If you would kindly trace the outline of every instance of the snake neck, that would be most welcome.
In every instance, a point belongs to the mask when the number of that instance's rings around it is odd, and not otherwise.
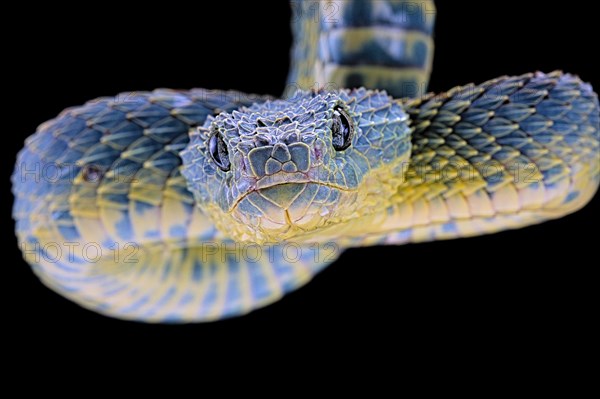
[[[292,95],[298,90],[303,90],[318,89],[317,77],[315,73],[316,66],[319,60],[318,47],[313,45],[319,41],[320,27],[310,15],[314,13],[314,9],[320,7],[320,2],[299,1],[290,3],[292,7],[292,26],[293,42],[291,50],[291,65],[284,97]]]
[[[363,87],[371,89],[384,89],[395,97],[419,97],[426,92],[433,59],[433,28],[436,10],[433,1],[381,0],[375,2],[322,0],[292,2],[292,31],[294,39],[291,54],[291,68],[285,95],[292,95],[297,89],[306,90],[324,88],[328,90]]]

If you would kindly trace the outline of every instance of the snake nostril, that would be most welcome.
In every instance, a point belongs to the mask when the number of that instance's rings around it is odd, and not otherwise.
[[[319,148],[315,148],[314,151],[315,157],[317,160],[321,159],[321,150]]]

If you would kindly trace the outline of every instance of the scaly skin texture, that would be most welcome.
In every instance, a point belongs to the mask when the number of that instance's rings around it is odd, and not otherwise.
[[[373,212],[328,229],[319,230],[321,239],[336,239],[344,245],[357,246],[380,244],[398,244],[479,235],[528,225],[563,216],[584,206],[596,193],[600,180],[600,139],[597,95],[576,77],[555,72],[549,74],[540,73],[494,79],[478,86],[467,85],[436,96],[429,95],[421,99],[400,100],[410,118],[412,145],[410,162],[402,168],[402,181],[389,199],[387,210]]]
[[[234,239],[261,242],[287,239],[317,241],[325,239],[360,245],[376,242],[397,243],[459,237],[519,227],[564,215],[584,205],[595,193],[598,183],[598,101],[590,87],[575,77],[557,72],[546,75],[541,73],[495,79],[478,86],[468,85],[437,96],[430,95],[422,99],[397,101],[382,93],[362,89],[329,93],[305,93],[292,100],[277,100],[218,117],[206,123],[183,153],[185,175],[199,205],[221,230]],[[303,173],[282,170],[280,166],[272,174],[256,174],[253,162],[258,149],[268,152],[259,158],[260,165],[271,161],[273,146],[294,147],[300,142],[306,150],[300,158],[308,160]],[[341,105],[347,109],[355,130],[351,147],[337,152],[332,145],[332,110]],[[211,133],[223,129],[232,162],[230,171],[221,171],[211,159],[206,146]]]
[[[41,125],[19,154],[12,180],[15,199],[13,210],[19,245],[28,263],[47,286],[85,307],[110,316],[148,322],[171,322],[208,321],[244,313],[272,302],[306,282],[339,254],[339,246],[332,242],[297,253],[294,247],[272,245],[263,247],[227,242],[195,204],[180,171],[181,159],[178,154],[189,142],[188,131],[202,124],[208,116],[243,105],[265,101],[266,97],[233,92],[209,91],[197,89],[185,92],[162,90],[122,94],[111,98],[102,98],[65,110],[56,118]]]
[[[143,93],[127,101],[103,98],[63,112],[59,117],[40,126],[19,155],[13,181],[17,234],[27,261],[47,285],[84,306],[112,316],[136,320],[170,322],[206,321],[245,313],[269,303],[301,285],[336,257],[342,247],[462,237],[523,226],[564,215],[581,207],[593,196],[599,184],[599,102],[590,87],[571,75],[539,74],[493,80],[478,86],[470,85],[418,100],[396,100],[382,93],[363,89],[328,93],[301,93],[293,100],[266,102],[265,98],[206,91]],[[349,147],[337,151],[333,146],[333,123],[336,107],[342,107],[354,129]],[[230,164],[227,172],[220,169],[209,152],[209,140],[216,131],[223,136]],[[288,244],[252,246],[249,242],[289,240],[301,252],[290,254]],[[250,103],[256,104],[233,113],[219,113]],[[75,251],[87,247],[102,253]]]
[[[291,55],[292,60],[288,83],[288,95],[299,89],[306,90],[323,88],[329,90],[364,86],[371,89],[385,89],[393,97],[420,97],[426,93],[433,60],[434,45],[432,36],[436,13],[435,3],[431,0],[379,0],[372,2],[357,0],[322,0],[318,1],[292,1],[292,27],[295,40]]]

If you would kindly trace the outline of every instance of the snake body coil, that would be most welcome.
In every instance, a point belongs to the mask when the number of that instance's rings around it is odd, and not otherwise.
[[[300,91],[284,101],[234,92],[158,90],[129,97],[102,98],[62,112],[58,117],[41,125],[19,154],[12,181],[15,200],[13,214],[22,251],[38,276],[50,287],[86,307],[118,318],[167,322],[207,321],[242,314],[274,301],[308,281],[346,247],[414,242],[470,236],[525,226],[569,214],[589,202],[600,183],[600,136],[598,99],[590,86],[571,75],[554,72],[499,78],[482,84],[457,87],[444,94],[398,99],[378,90],[358,89]],[[414,75],[416,71],[429,66],[428,58],[400,57],[404,64],[382,57],[366,57],[375,52],[353,48],[337,55],[322,48],[345,39],[299,18],[295,30],[321,36],[321,54],[310,53],[310,41],[297,39],[294,55],[316,65],[317,73],[298,60],[291,75],[307,82],[314,73],[346,83],[357,80],[376,88],[379,82],[396,92],[427,81],[428,73]],[[364,13],[355,11],[364,2],[343,2],[341,29],[367,42]],[[402,25],[388,37],[406,29],[425,39],[418,27]],[[355,61],[366,58],[376,65],[369,68]],[[430,45],[414,45],[429,55]],[[374,21],[382,14],[375,10],[369,16]],[[376,2],[396,7],[404,2]],[[340,71],[327,65],[340,61]],[[375,54],[391,52],[391,44]]]

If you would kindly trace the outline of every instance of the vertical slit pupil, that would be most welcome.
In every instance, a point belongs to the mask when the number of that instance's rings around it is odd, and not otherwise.
[[[350,118],[344,109],[338,106],[336,106],[333,113],[332,136],[332,143],[335,150],[339,151],[347,149],[351,144],[354,127],[350,120]]]
[[[212,135],[209,140],[209,151],[210,155],[213,160],[221,170],[226,171],[230,170],[230,162],[227,147],[223,139],[217,130]]]

